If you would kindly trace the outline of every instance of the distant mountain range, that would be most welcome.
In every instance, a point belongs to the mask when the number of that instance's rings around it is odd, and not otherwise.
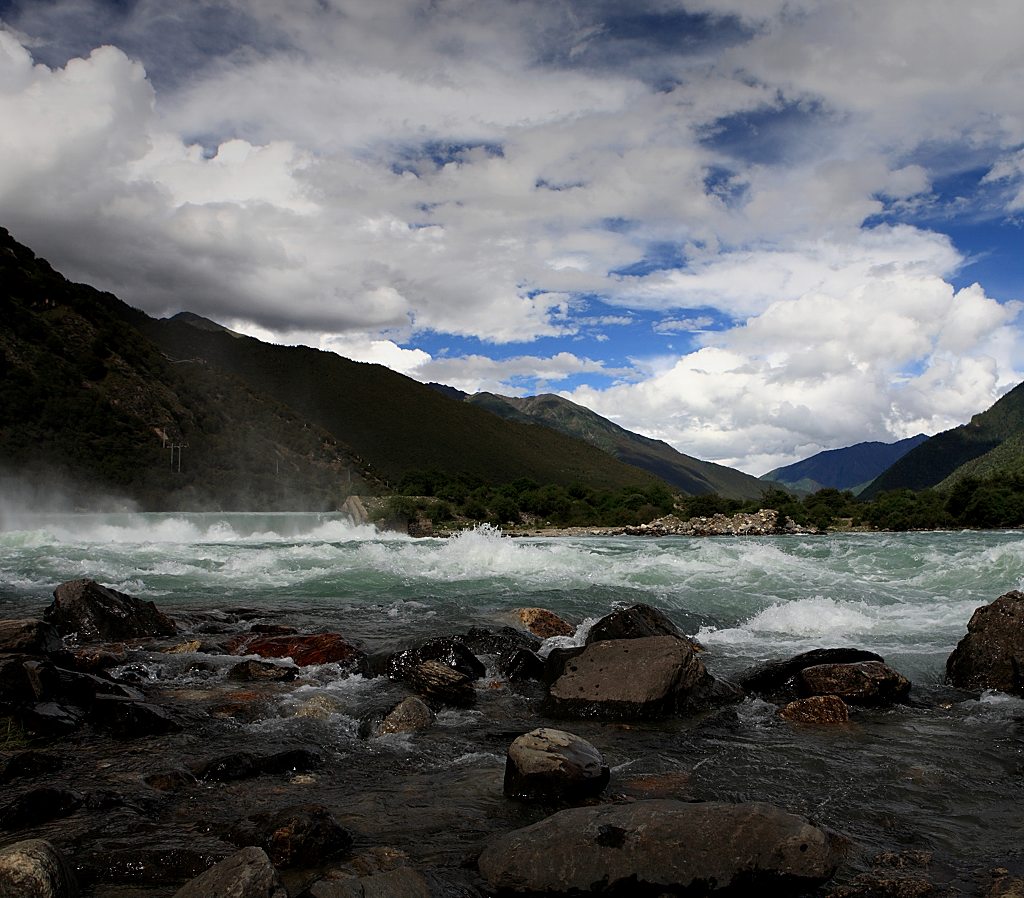
[[[873,498],[884,492],[897,489],[949,488],[967,475],[984,479],[1012,477],[1024,473],[1024,383],[1009,391],[987,410],[975,415],[968,423],[933,436],[906,454],[872,482],[861,494],[863,498]]]
[[[625,463],[650,472],[678,490],[689,495],[716,493],[726,498],[748,499],[761,497],[767,486],[752,476],[728,467],[690,457],[677,451],[666,443],[629,431],[588,409],[554,394],[545,394],[522,398],[510,397],[484,392],[470,395],[443,385],[431,384],[440,392],[486,410],[508,420],[528,424],[538,424],[590,444]]]
[[[913,449],[929,439],[925,434],[918,435],[894,443],[872,442],[862,442],[846,448],[824,451],[794,464],[778,468],[762,476],[761,480],[773,482],[795,491],[811,493],[829,487],[858,493],[901,458]]]
[[[0,227],[0,478],[12,474],[21,482],[58,477],[76,503],[102,491],[129,499],[148,509],[334,509],[351,493],[387,493],[406,476],[438,471],[493,486],[524,479],[543,484],[611,489],[667,483],[679,492],[742,499],[758,498],[772,481],[797,490],[829,486],[852,490],[871,480],[860,496],[869,499],[889,489],[949,488],[965,477],[990,478],[1024,476],[1024,385],[1015,388],[967,424],[927,439],[920,436],[893,444],[867,443],[828,452],[769,473],[762,481],[732,469],[686,456],[664,443],[627,430],[581,406],[551,394],[522,398],[485,393],[469,395],[442,385],[425,385],[379,365],[354,362],[327,351],[267,344],[188,312],[158,321],[107,293],[69,282]]]
[[[565,486],[581,483],[594,488],[645,487],[659,482],[659,464],[670,483],[685,492],[721,491],[729,496],[758,496],[764,487],[745,474],[683,456],[664,444],[627,432],[585,409],[550,396],[561,409],[562,426],[539,426],[541,412],[512,414],[514,406],[497,402],[498,415],[483,402],[466,402],[461,395],[447,395],[382,366],[354,362],[326,351],[266,344],[188,312],[159,321],[107,294],[70,282],[0,228],[0,471],[38,479],[59,475],[79,495],[110,491],[152,509],[212,509],[333,508],[349,493],[386,492],[406,474],[434,470],[500,485],[521,478]],[[604,434],[600,446],[575,434],[567,419],[586,421],[586,430]]]

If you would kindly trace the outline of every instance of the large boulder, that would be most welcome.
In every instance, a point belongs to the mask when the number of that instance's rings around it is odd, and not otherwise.
[[[840,861],[831,837],[805,819],[768,804],[688,803],[662,799],[565,810],[528,827],[490,839],[477,864],[489,887],[500,894],[574,895],[593,894],[639,895],[665,892],[709,895],[731,889],[735,894],[787,894],[819,884],[831,877]]]
[[[77,898],[79,891],[74,875],[69,864],[62,854],[47,841],[38,838],[15,843],[0,850],[0,894],[6,898]]]
[[[45,620],[53,625],[62,636],[73,636],[80,641],[100,640],[111,641],[175,635],[176,627],[173,621],[157,609],[154,604],[103,586],[88,578],[64,582],[54,590],[54,600],[44,613]]]
[[[859,663],[819,665],[802,669],[798,678],[799,688],[803,696],[837,696],[847,703],[859,705],[875,705],[903,701],[911,687],[910,681],[888,665],[878,661],[864,661]]]
[[[503,787],[505,794],[515,798],[554,801],[564,800],[573,801],[597,796],[603,791],[609,780],[609,771],[599,751],[588,741],[565,731],[549,728],[538,728],[515,739],[508,748]]]
[[[287,892],[283,887],[276,871],[265,851],[255,846],[250,846],[239,851],[220,862],[190,881],[175,893],[174,898],[252,898],[287,898]]]
[[[424,701],[416,696],[408,696],[380,719],[367,720],[366,736],[378,737],[391,734],[401,734],[425,730],[433,725],[436,715]]]
[[[988,605],[976,609],[967,626],[968,631],[947,660],[946,671],[948,680],[955,686],[967,689],[991,689],[1024,696],[1024,592],[1012,591],[1001,596]]]
[[[673,636],[651,636],[646,638],[603,640],[590,644],[582,652],[568,659],[561,674],[550,686],[546,710],[555,717],[596,717],[610,719],[656,718],[698,707],[706,697],[713,703],[738,696],[728,689],[723,689],[721,695],[713,694],[721,683],[710,676],[691,645],[686,641]]]

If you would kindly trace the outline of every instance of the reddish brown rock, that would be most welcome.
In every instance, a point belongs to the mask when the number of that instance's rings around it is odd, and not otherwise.
[[[797,700],[788,704],[779,710],[779,716],[790,721],[800,723],[825,724],[840,724],[849,722],[849,711],[847,705],[840,697],[833,695],[817,695]]]
[[[60,651],[63,647],[63,643],[57,631],[52,625],[39,620],[29,619],[16,619],[14,620],[0,620],[0,653],[15,654],[30,654],[37,655]]]
[[[336,632],[305,635],[265,636],[248,634],[231,640],[227,646],[230,653],[238,655],[254,654],[266,658],[290,658],[300,667],[330,663],[350,664],[354,666],[364,657],[361,651]]]
[[[515,613],[529,632],[541,639],[545,639],[557,636],[569,636],[574,634],[576,628],[554,613],[545,609],[533,607],[517,609]]]
[[[911,687],[910,681],[882,662],[866,661],[849,664],[826,664],[806,668],[799,673],[798,684],[802,696],[827,695],[838,696],[847,703],[870,705],[898,701],[905,698]]]

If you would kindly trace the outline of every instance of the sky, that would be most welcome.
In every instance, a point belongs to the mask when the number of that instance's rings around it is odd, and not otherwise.
[[[1024,305],[1024,4],[1016,0],[300,0],[0,0],[0,224],[70,278],[95,285],[158,317],[189,310],[261,339],[316,347],[383,364],[421,381],[518,396],[553,391],[683,452],[758,474],[826,449],[940,431],[967,421],[1024,378],[1021,314]]]

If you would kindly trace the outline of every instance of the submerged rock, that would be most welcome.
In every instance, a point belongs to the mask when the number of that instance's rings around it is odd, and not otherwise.
[[[251,659],[234,664],[229,670],[227,676],[228,680],[247,682],[289,682],[295,679],[298,673],[298,667]]]
[[[457,707],[465,707],[473,704],[476,697],[472,679],[439,661],[426,661],[415,667],[404,671],[403,682],[429,702],[440,705],[449,705]]]
[[[743,889],[743,894],[794,892],[829,880],[840,862],[832,838],[806,820],[768,804],[687,803],[665,799],[561,811],[534,825],[496,837],[487,844],[478,861],[479,870],[491,888],[500,893],[560,896],[604,893],[629,895],[689,892],[709,895],[721,891]]]
[[[1024,696],[1024,592],[1012,591],[1001,596],[989,604],[976,609],[967,626],[968,633],[958,644],[947,660],[946,668],[947,678],[952,685],[966,689],[991,689]]]
[[[546,609],[534,607],[516,609],[514,613],[530,633],[541,639],[546,639],[557,636],[572,636],[575,632],[576,628],[556,614]]]
[[[827,664],[804,668],[798,676],[798,686],[804,696],[816,696],[832,695],[837,696],[847,703],[865,705],[874,705],[902,701],[911,689],[910,681],[892,668],[880,661],[864,661],[850,664]]]
[[[63,636],[73,636],[80,641],[95,640],[111,641],[175,635],[177,629],[173,621],[157,609],[153,602],[144,601],[101,585],[88,578],[64,582],[54,590],[54,602],[44,611],[44,617]]]
[[[599,751],[589,742],[571,733],[551,728],[538,728],[515,739],[508,748],[503,786],[504,794],[514,798],[557,801],[562,800],[572,801],[597,796],[603,791],[609,780],[609,771]]]
[[[434,724],[435,714],[426,704],[423,700],[415,696],[409,696],[394,707],[379,721],[371,722],[368,728],[368,735],[375,737],[391,734],[397,734],[425,730]]]
[[[48,821],[68,816],[76,811],[83,803],[83,796],[75,792],[51,787],[38,787],[18,796],[0,809],[0,829],[13,830],[39,825]]]
[[[817,695],[795,700],[779,710],[779,716],[790,721],[800,723],[829,724],[847,723],[849,719],[849,710],[843,699],[835,695]]]
[[[182,726],[162,708],[152,703],[111,695],[98,695],[92,706],[89,719],[96,726],[118,739],[132,739],[153,735],[160,735],[181,730]]]
[[[286,867],[305,865],[318,865],[333,855],[350,848],[353,836],[341,826],[323,805],[310,804],[289,806],[274,812],[257,814],[235,829],[233,836],[237,844],[258,846],[264,849],[275,866]]]
[[[33,839],[12,844],[0,850],[0,894],[5,898],[77,898],[79,892],[76,880],[69,864],[63,855],[50,843],[41,839]]]
[[[0,784],[6,783],[19,778],[32,778],[45,774],[53,773],[63,769],[64,761],[62,757],[49,752],[37,750],[30,750],[14,754],[0,761]]]
[[[242,849],[212,867],[192,880],[174,894],[173,898],[263,898],[287,898],[287,894],[267,853],[258,847],[251,846]]]
[[[264,636],[257,634],[249,634],[232,639],[227,646],[229,653],[237,655],[254,654],[264,658],[290,658],[298,667],[336,663],[354,668],[364,659],[364,653],[337,632],[305,635]]]

